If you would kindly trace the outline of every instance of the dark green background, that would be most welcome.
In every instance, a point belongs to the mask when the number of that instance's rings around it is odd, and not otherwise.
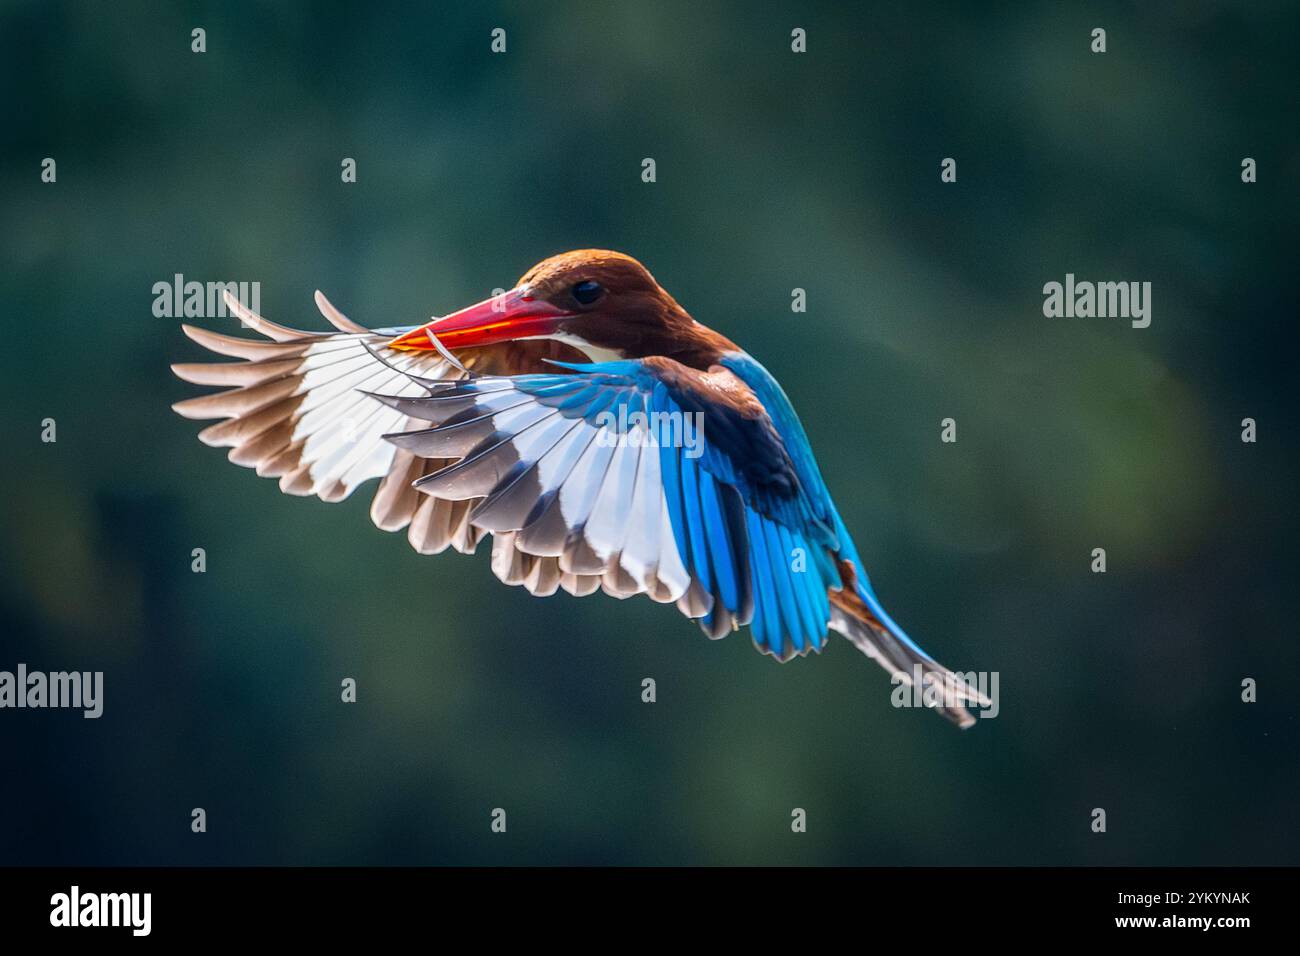
[[[1297,11],[1290,3],[752,5],[687,2],[424,5],[7,3],[0,10],[2,281],[0,537],[1,666],[105,671],[105,714],[0,711],[0,863],[462,863],[1249,864],[1298,862],[1296,358]],[[746,633],[712,644],[678,614],[644,600],[533,598],[491,576],[486,555],[421,557],[367,521],[368,493],[337,506],[290,497],[206,447],[168,405],[194,392],[166,369],[201,353],[151,307],[157,280],[259,280],[268,318],[317,329],[313,288],[368,325],[410,324],[481,298],[548,254],[580,246],[614,247],[638,256],[695,316],[744,344],[789,390],[885,604],[929,652],[956,668],[1000,671],[1002,715],[962,734],[929,713],[891,709],[887,675],[836,636],[822,656],[780,666],[754,652]],[[1083,279],[1152,281],[1154,324],[1042,317],[1042,286],[1069,271]],[[489,834],[491,808],[508,809],[509,834]],[[359,680],[359,703],[339,703],[342,677]],[[1259,183],[1240,182],[1241,157],[1258,159]],[[958,183],[939,182],[942,157],[958,158]],[[1107,28],[1109,53],[1089,52],[1092,27]],[[809,53],[790,53],[793,26],[808,29]],[[958,420],[958,444],[940,444],[939,421]],[[488,52],[495,26],[508,29],[508,54]],[[340,183],[342,157],[358,159],[359,182]],[[38,181],[44,156],[58,160],[58,184]],[[1239,441],[1244,416],[1259,420],[1258,444]],[[39,442],[42,418],[58,420],[58,444]],[[207,808],[209,833],[189,832],[194,806]],[[1108,810],[1109,833],[1090,832],[1091,808]],[[790,833],[791,808],[808,810],[808,833]],[[1107,548],[1109,572],[1089,572],[1092,548]],[[1259,681],[1259,703],[1239,701],[1243,677]],[[808,313],[790,313],[791,288],[807,289]],[[207,29],[208,53],[189,52],[193,26]],[[659,703],[640,703],[644,676],[658,680]],[[208,573],[190,573],[193,547],[207,549]],[[657,159],[658,183],[640,182],[644,156]]]

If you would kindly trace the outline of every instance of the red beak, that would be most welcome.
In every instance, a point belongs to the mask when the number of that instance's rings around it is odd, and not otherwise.
[[[430,337],[431,331],[446,348],[462,349],[551,334],[557,331],[561,322],[573,315],[531,295],[527,290],[514,289],[438,319],[398,336],[387,343],[389,348],[404,350],[435,350]]]

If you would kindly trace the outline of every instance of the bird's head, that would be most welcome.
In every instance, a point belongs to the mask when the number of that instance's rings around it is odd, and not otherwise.
[[[639,261],[625,254],[603,250],[576,250],[548,258],[531,268],[510,290],[409,331],[388,343],[392,349],[435,349],[430,333],[446,348],[457,350],[514,341],[554,340],[575,348],[594,361],[672,354],[703,331]]]

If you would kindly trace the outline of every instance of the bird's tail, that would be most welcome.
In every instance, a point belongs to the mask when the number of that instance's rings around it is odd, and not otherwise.
[[[830,626],[891,673],[896,682],[913,688],[920,679],[921,699],[963,729],[972,726],[976,721],[966,706],[991,707],[993,703],[975,685],[937,662],[919,648],[885,612],[864,582],[859,582],[851,562],[841,561],[841,573],[845,577],[844,589],[830,594],[832,611]]]

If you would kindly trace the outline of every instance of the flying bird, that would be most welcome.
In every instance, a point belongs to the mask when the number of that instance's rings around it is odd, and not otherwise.
[[[387,532],[404,529],[419,553],[472,552],[490,535],[492,569],[501,580],[539,595],[604,593],[622,599],[639,593],[677,608],[713,639],[748,625],[757,649],[783,662],[822,649],[833,629],[905,684],[943,688],[934,706],[962,728],[975,722],[967,706],[990,706],[982,693],[924,653],[884,611],[828,490],[802,426],[785,392],[768,371],[732,341],[695,320],[635,258],[608,250],[577,250],[542,260],[505,293],[418,326],[368,329],[346,318],[318,291],[316,305],[337,332],[302,332],[271,323],[227,293],[226,305],[265,340],[229,336],[186,325],[187,336],[214,352],[240,361],[172,365],[180,379],[226,389],[175,403],[174,410],[188,419],[223,419],[198,433],[204,444],[230,448],[229,460],[278,480],[282,492],[339,502],[368,480],[381,478],[370,509],[373,522]]]

